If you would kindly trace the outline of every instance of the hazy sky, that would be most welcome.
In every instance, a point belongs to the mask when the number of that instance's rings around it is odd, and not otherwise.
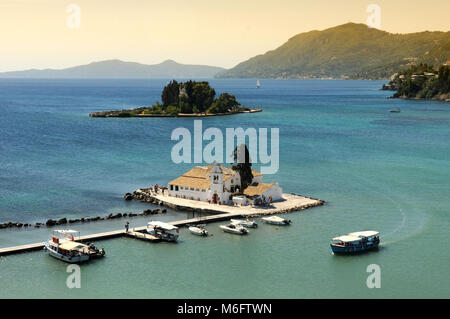
[[[253,56],[274,49],[296,34],[315,29],[323,29],[348,22],[365,23],[369,15],[366,11],[368,4],[378,4],[381,9],[381,30],[397,33],[407,33],[428,30],[450,31],[450,0],[309,0],[153,0],[0,0],[0,71],[6,71],[33,68],[60,68],[108,59],[119,59],[150,64],[159,63],[166,59],[173,59],[180,63],[216,65],[229,68]],[[66,12],[71,3],[80,7],[80,28],[68,28],[67,21],[72,12]]]

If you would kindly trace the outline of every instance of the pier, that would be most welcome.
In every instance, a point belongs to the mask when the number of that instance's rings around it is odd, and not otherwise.
[[[208,223],[229,220],[233,218],[245,218],[284,213],[306,209],[310,207],[323,205],[324,201],[298,195],[290,194],[283,194],[285,201],[276,202],[264,207],[235,206],[212,204],[186,199],[171,197],[163,194],[149,193],[144,190],[139,190],[134,193],[143,201],[149,201],[178,210],[207,213],[211,213],[212,215],[193,218],[169,222],[168,223],[178,227],[186,226],[191,224]],[[143,240],[155,241],[156,237],[144,233],[146,226],[141,226],[132,228],[127,232],[123,229],[81,236],[75,238],[76,241],[85,242],[95,241],[116,238],[125,236]],[[0,248],[0,256],[39,250],[44,249],[44,242],[29,244],[4,248]]]

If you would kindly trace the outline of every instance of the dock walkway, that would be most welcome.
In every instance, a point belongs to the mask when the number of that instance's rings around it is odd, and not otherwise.
[[[161,195],[151,195],[163,205],[176,209],[192,211],[213,213],[213,215],[206,216],[169,222],[169,224],[179,227],[185,226],[191,224],[207,223],[228,220],[234,218],[251,217],[290,212],[296,210],[302,210],[310,207],[322,205],[324,202],[320,200],[291,194],[283,194],[285,201],[273,203],[268,207],[264,208],[258,207],[218,205],[214,205],[197,201],[178,198]],[[124,229],[81,236],[76,241],[87,242],[115,238],[125,236],[146,240],[153,240],[149,234],[144,234],[146,226],[132,228],[127,234]],[[8,255],[37,250],[44,249],[44,242],[36,243],[12,247],[0,248],[0,256]]]

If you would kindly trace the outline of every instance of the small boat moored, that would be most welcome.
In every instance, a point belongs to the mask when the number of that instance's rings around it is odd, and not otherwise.
[[[162,240],[172,242],[176,242],[179,236],[178,234],[179,230],[176,226],[164,222],[156,221],[152,221],[147,224],[146,232]],[[176,230],[176,233],[172,232]]]
[[[44,243],[44,249],[47,250],[52,257],[56,258],[69,263],[79,263],[102,257],[105,255],[104,249],[98,249],[92,244],[88,244],[88,245],[75,241],[75,236],[77,233],[79,238],[79,232],[74,230],[54,230],[51,239]]]
[[[283,218],[276,216],[271,216],[269,217],[265,217],[261,218],[262,221],[268,223],[268,224],[279,225],[289,225],[291,224],[291,220],[287,220]]]
[[[224,225],[220,225],[220,228],[225,232],[240,235],[248,234],[249,231],[244,227],[238,224],[230,223],[231,224]]]
[[[375,231],[362,231],[358,232],[354,232],[347,235],[341,236],[336,237],[332,239],[332,243],[330,245],[333,253],[354,253],[361,252],[377,248],[380,242],[379,237],[379,232]]]
[[[401,112],[400,108],[393,108],[388,111],[391,113],[400,113]]]
[[[208,232],[205,228],[205,225],[194,225],[189,227],[188,226],[189,231],[193,234],[199,236],[208,236]]]
[[[232,219],[229,221],[234,224],[243,226],[247,228],[257,228],[257,226],[258,226],[256,222],[248,219],[243,220],[237,219]]]

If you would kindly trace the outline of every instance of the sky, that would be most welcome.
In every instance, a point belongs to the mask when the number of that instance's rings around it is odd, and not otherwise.
[[[313,0],[110,0],[0,0],[0,72],[36,68],[63,68],[102,60],[115,59],[151,64],[156,64],[168,59],[187,64],[205,64],[229,68],[256,55],[275,49],[296,34],[312,30],[321,30],[348,22],[365,23],[372,12],[365,11],[371,3],[380,7],[380,24],[379,29],[394,33],[407,33],[423,31],[450,31],[450,0]]]

